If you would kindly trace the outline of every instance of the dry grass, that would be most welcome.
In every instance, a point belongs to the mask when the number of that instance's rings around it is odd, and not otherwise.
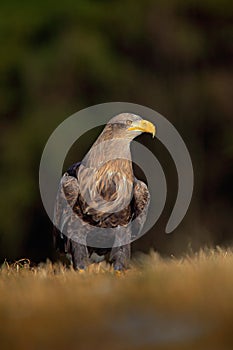
[[[36,268],[31,268],[28,261],[22,261],[10,266],[6,262],[2,267],[0,273],[0,349],[34,350],[45,349],[92,349],[96,347],[103,349],[206,349],[233,349],[233,251],[207,251],[182,259],[162,259],[154,252],[147,256],[139,256],[132,264],[132,268],[120,278],[116,277],[110,267],[104,263],[91,267],[85,274],[80,274],[59,264],[53,265],[49,262]]]

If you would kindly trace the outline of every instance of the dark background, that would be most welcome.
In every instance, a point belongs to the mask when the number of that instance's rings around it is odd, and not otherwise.
[[[139,141],[151,148],[158,158],[166,174],[168,185],[168,198],[164,212],[153,230],[133,245],[134,251],[141,250],[146,252],[153,248],[165,255],[179,255],[191,250],[195,251],[201,247],[221,245],[227,246],[233,243],[232,219],[233,199],[233,99],[232,89],[233,73],[232,67],[233,49],[233,2],[225,0],[163,0],[87,1],[67,0],[61,3],[51,0],[34,3],[30,1],[2,0],[0,7],[0,112],[1,117],[0,160],[0,258],[11,261],[25,256],[36,262],[52,257],[51,234],[52,226],[43,208],[39,193],[38,174],[40,158],[45,144],[51,133],[65,118],[79,110],[95,104],[114,101],[123,101],[145,105],[159,112],[172,122],[183,138],[190,152],[194,166],[195,186],[192,202],[187,215],[177,230],[172,235],[165,235],[164,230],[176,197],[177,189],[177,176],[175,167],[169,155],[158,140],[152,142],[147,135],[140,136]],[[93,130],[72,148],[66,163],[80,160],[97,135],[97,130]]]

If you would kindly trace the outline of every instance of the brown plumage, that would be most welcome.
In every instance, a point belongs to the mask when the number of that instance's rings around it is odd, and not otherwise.
[[[110,260],[113,264],[115,270],[121,270],[127,268],[130,255],[130,242],[139,236],[146,218],[150,196],[146,185],[134,177],[130,149],[130,142],[137,136],[143,132],[149,132],[155,135],[155,128],[153,124],[133,114],[123,113],[116,116],[110,120],[98,138],[82,161],[73,165],[63,176],[60,182],[54,213],[54,237],[56,248],[65,253],[70,254],[74,269],[84,269],[91,261],[94,253],[101,256],[110,252]]]

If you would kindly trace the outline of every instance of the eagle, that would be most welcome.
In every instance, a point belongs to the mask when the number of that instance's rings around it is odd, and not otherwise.
[[[112,264],[115,271],[123,271],[128,268],[131,254],[131,242],[139,237],[147,216],[148,208],[150,201],[150,194],[146,184],[135,177],[133,170],[130,144],[133,139],[142,133],[150,133],[155,136],[156,129],[154,124],[132,113],[122,113],[111,118],[82,161],[74,164],[65,172],[60,181],[54,208],[54,243],[56,250],[70,258],[75,270],[84,271],[91,262],[99,262],[106,259]]]

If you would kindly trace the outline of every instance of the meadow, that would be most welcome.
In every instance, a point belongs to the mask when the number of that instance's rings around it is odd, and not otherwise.
[[[98,265],[92,265],[86,272],[81,274],[60,264],[47,263],[32,267],[29,260],[23,259],[10,265],[6,261],[2,266],[0,272],[0,339],[1,349],[44,349],[91,349],[95,348],[108,349],[233,349],[233,251],[217,249],[204,251],[178,259],[173,257],[164,259],[154,252],[147,255],[140,254],[133,259],[130,270],[119,277],[115,275],[110,266],[103,262]]]

